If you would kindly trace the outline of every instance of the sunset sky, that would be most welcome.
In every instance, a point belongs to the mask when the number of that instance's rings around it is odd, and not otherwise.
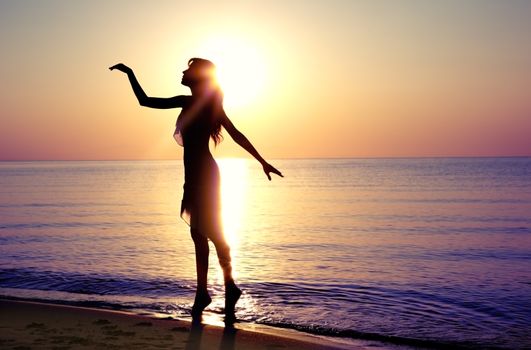
[[[181,75],[190,57],[205,57],[217,63],[226,87],[226,110],[232,120],[266,158],[346,157],[473,156],[531,156],[531,1],[285,1],[0,1],[0,160],[137,159],[179,159],[183,152],[171,136],[179,110],[155,110],[139,106],[124,75],[107,68],[121,61],[133,68],[147,95],[164,97],[190,93],[188,89],[180,84]],[[217,156],[246,156],[226,134],[225,141],[214,151]]]

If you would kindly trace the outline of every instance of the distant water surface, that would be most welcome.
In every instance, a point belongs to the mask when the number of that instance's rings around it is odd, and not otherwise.
[[[267,181],[258,164],[245,159],[220,159],[223,180],[224,216],[227,237],[231,240],[237,279],[245,292],[236,313],[244,321],[332,336],[372,339],[428,346],[447,345],[480,348],[531,348],[531,158],[429,158],[423,159],[388,159],[280,160],[272,162],[287,176]],[[193,247],[186,224],[179,218],[183,171],[180,161],[0,162],[0,295],[153,312],[188,318],[195,287],[195,269]],[[214,303],[208,308],[210,316],[219,318],[223,306],[222,277],[212,248],[210,282]]]

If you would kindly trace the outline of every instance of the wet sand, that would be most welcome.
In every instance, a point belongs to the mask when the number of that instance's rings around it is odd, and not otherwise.
[[[369,347],[337,343],[319,337],[308,335],[290,335],[279,330],[277,335],[274,330],[265,332],[242,329],[238,323],[233,327],[222,327],[210,325],[195,325],[183,320],[153,318],[125,312],[22,301],[0,300],[0,348],[21,350],[36,349],[180,349],[188,350],[211,349],[217,350],[262,349],[304,350],[343,349],[365,349]],[[376,348],[372,344],[371,349]]]

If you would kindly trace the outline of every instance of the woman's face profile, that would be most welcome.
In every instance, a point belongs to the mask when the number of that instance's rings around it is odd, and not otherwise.
[[[206,72],[198,67],[193,65],[192,65],[187,68],[187,69],[183,71],[183,74],[181,82],[184,85],[189,87],[195,83],[197,83],[207,79]]]
[[[193,82],[195,79],[191,78],[196,74],[193,74],[191,65],[190,67],[183,71],[182,81],[181,79],[181,84],[185,86],[190,86]]]
[[[204,81],[208,81],[213,79],[214,73],[212,69],[208,69],[203,66],[199,64],[190,64],[187,69],[183,71],[183,75],[182,77],[181,84],[190,87],[195,84]]]

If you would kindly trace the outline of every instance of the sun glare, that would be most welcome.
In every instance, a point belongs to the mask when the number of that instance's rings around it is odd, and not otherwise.
[[[238,235],[244,215],[245,203],[245,195],[247,179],[247,164],[245,159],[231,158],[224,158],[218,160],[221,176],[222,217],[224,233],[233,250],[238,244]]]
[[[226,108],[237,108],[247,106],[257,99],[264,90],[266,83],[267,72],[263,53],[260,52],[256,46],[243,40],[237,40],[228,36],[214,38],[205,42],[203,48],[198,50],[203,57],[211,60],[216,64],[217,70],[217,79],[224,92],[224,104]]]
[[[222,218],[224,234],[231,248],[233,272],[234,277],[238,277],[238,255],[239,233],[245,213],[245,194],[247,186],[247,164],[245,159],[231,158],[222,158],[217,161],[220,169],[221,179],[221,192]],[[223,281],[223,274],[219,269],[218,277],[218,281]]]

